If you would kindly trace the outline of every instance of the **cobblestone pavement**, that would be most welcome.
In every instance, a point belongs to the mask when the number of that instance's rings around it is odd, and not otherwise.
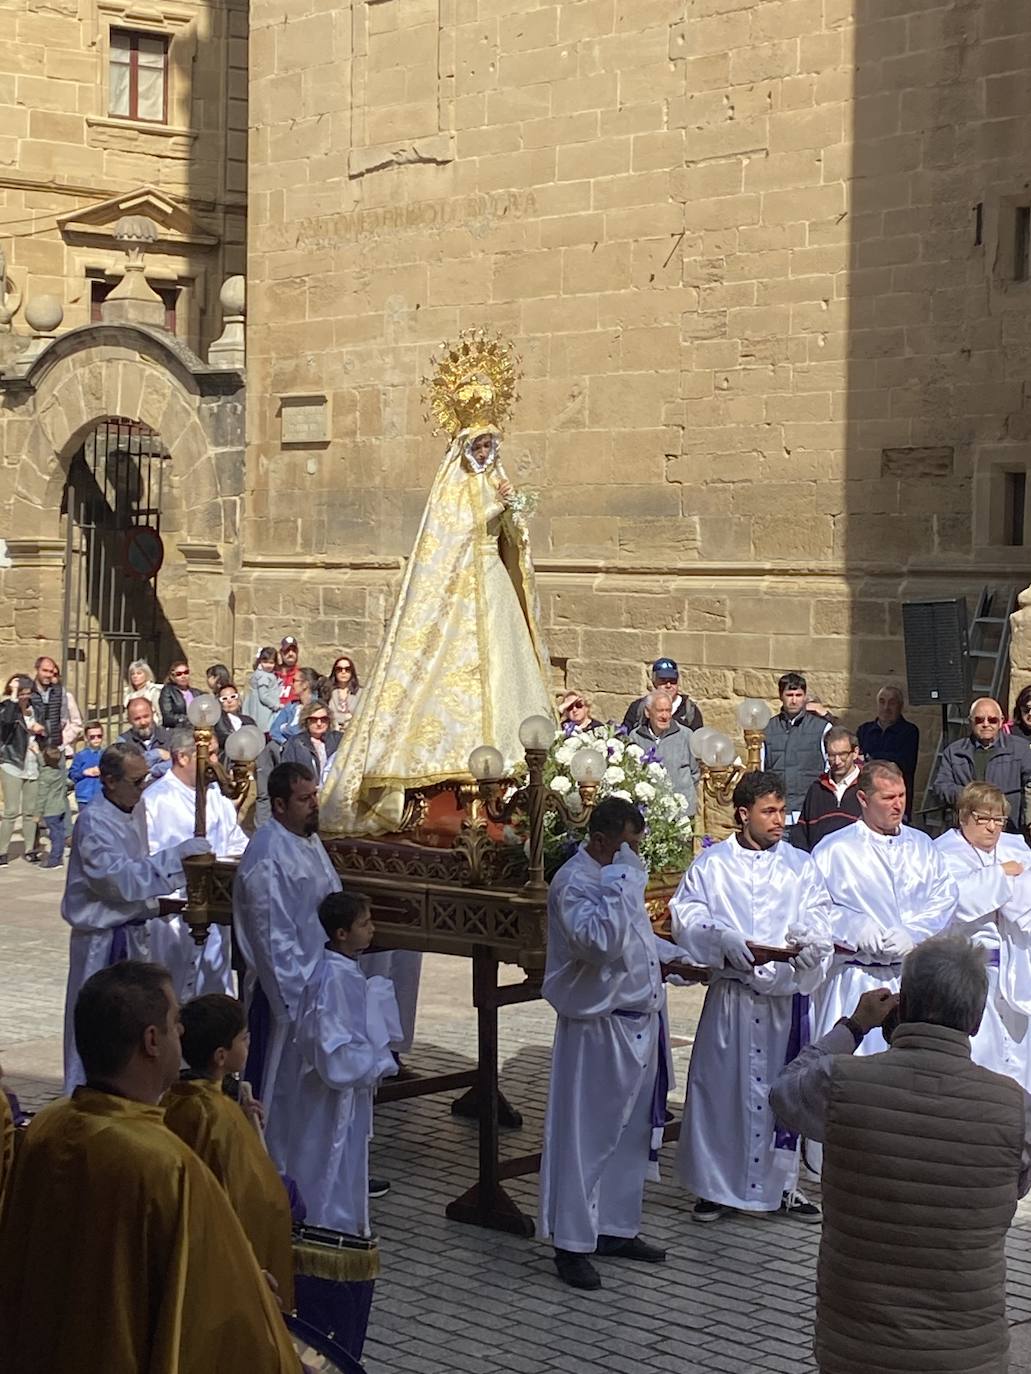
[[[669,1261],[663,1268],[600,1260],[605,1287],[596,1294],[575,1293],[557,1282],[546,1246],[450,1222],[442,1215],[447,1201],[474,1182],[476,1159],[475,1127],[450,1116],[447,1094],[388,1105],[378,1111],[373,1171],[392,1180],[392,1191],[374,1207],[383,1260],[365,1357],[370,1374],[586,1374],[596,1372],[674,1374],[810,1374],[811,1315],[819,1228],[781,1219],[734,1218],[704,1228],[690,1223],[690,1199],[671,1180],[670,1148],[664,1150],[663,1183],[647,1186],[644,1234],[669,1248]],[[27,1106],[37,1107],[58,1093],[67,937],[59,916],[62,873],[41,873],[14,859],[0,874],[0,1057],[10,1082]],[[426,958],[413,1067],[420,1070],[471,1066],[476,1048],[468,963],[460,959]],[[525,1113],[523,1130],[505,1133],[505,1153],[521,1154],[539,1147],[553,1019],[543,1003],[508,1008],[501,1013],[502,1078],[507,1097]],[[1031,1374],[1031,1207],[1023,1205],[1010,1239],[1009,1299],[1014,1330],[1012,1374]],[[680,1099],[700,994],[685,988],[670,995]],[[535,1177],[511,1182],[510,1192],[525,1212],[535,1211]]]

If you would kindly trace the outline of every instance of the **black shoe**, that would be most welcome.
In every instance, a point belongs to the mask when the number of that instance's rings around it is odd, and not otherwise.
[[[26,851],[22,856],[24,861],[34,864],[39,864],[42,860],[42,854],[37,850],[32,850],[30,851]]]
[[[600,1235],[598,1239],[597,1252],[600,1256],[615,1257],[649,1263],[662,1263],[666,1261],[667,1253],[664,1249],[647,1243],[639,1236],[628,1238]]]
[[[554,1261],[559,1278],[569,1286],[586,1291],[593,1291],[602,1288],[602,1281],[597,1271],[586,1255],[555,1248]]]
[[[9,865],[9,856],[5,854],[0,856],[0,867]]]
[[[374,1199],[384,1197],[389,1191],[391,1186],[389,1181],[370,1177],[368,1184],[368,1196]]]
[[[779,1209],[780,1213],[801,1221],[809,1223],[819,1222],[822,1216],[820,1208],[815,1204],[811,1202],[799,1191],[795,1189],[784,1193],[781,1204]]]
[[[692,1211],[692,1221],[706,1223],[716,1221],[730,1214],[732,1209],[711,1201],[699,1198]]]

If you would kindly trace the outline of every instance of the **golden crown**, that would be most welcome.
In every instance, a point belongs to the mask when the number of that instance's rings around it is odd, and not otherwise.
[[[443,432],[453,439],[460,430],[489,425],[501,431],[518,396],[516,390],[520,374],[520,360],[509,342],[482,329],[462,330],[455,345],[442,344],[443,357],[431,359],[434,369],[433,375],[423,381],[423,397],[428,410],[427,418],[434,426],[434,433]]]

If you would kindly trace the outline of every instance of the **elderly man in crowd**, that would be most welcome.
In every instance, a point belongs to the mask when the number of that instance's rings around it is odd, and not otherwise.
[[[225,1374],[300,1374],[301,1368],[274,1298],[224,1190],[207,1165],[167,1128],[159,1101],[178,1076],[181,1063],[179,1009],[166,970],[152,964],[127,961],[97,972],[83,987],[74,1008],[75,1036],[85,1069],[86,1086],[43,1109],[27,1129],[0,1224],[0,1347],[7,1367],[61,1374],[216,1370]]]
[[[119,737],[119,742],[135,746],[143,755],[151,771],[152,779],[164,772],[171,757],[170,748],[171,731],[156,723],[153,706],[147,697],[130,698],[126,708],[128,727]]]
[[[282,763],[272,770],[268,785],[272,818],[257,830],[242,858],[233,886],[234,931],[248,968],[246,992],[252,1048],[246,1074],[268,1111],[267,1136],[271,1157],[281,1165],[288,1123],[278,1121],[277,1081],[299,1070],[292,1035],[303,991],[323,951],[325,937],[316,912],[325,895],[341,890],[341,882],[318,835],[319,787],[311,769],[300,763]]]
[[[150,958],[169,969],[178,1000],[183,1001],[209,993],[233,993],[230,928],[212,924],[202,947],[195,942],[191,928],[177,914],[165,922],[152,925]],[[152,855],[182,843],[194,835],[197,767],[197,745],[192,729],[178,729],[171,734],[171,765],[167,773],[145,789],[143,800],[146,815],[149,850]],[[238,858],[247,847],[248,837],[239,826],[235,808],[213,781],[208,787],[206,797],[206,835],[217,858]],[[212,754],[218,743],[212,739]]]
[[[991,782],[1005,794],[1009,810],[1007,829],[1012,832],[1026,828],[1025,793],[1031,782],[1031,749],[1021,735],[1002,733],[1005,714],[998,702],[988,698],[980,698],[969,708],[970,734],[948,745],[943,753],[932,788],[949,807],[955,808],[959,794],[969,782]]]
[[[646,752],[654,755],[666,770],[674,790],[684,798],[688,805],[688,813],[694,815],[697,805],[697,788],[699,777],[699,766],[692,750],[690,730],[674,721],[672,700],[666,691],[656,689],[644,699],[644,720],[627,737],[627,744],[636,744]]]
[[[954,921],[987,955],[989,988],[984,1017],[971,1045],[974,1061],[1014,1078],[1026,1088],[1031,1087],[1031,894],[1031,852],[1021,837],[1003,833],[1009,814],[1005,796],[992,783],[968,783],[957,799],[958,826],[937,837],[935,844],[957,884],[959,898]]]
[[[861,754],[865,760],[883,760],[896,763],[900,768],[906,783],[907,795],[906,820],[912,812],[920,736],[919,728],[903,716],[904,696],[902,689],[894,684],[887,684],[879,690],[876,700],[876,717],[860,725],[856,733]]]
[[[792,841],[797,847],[812,851],[821,840],[859,819],[861,813],[857,785],[859,775],[857,738],[844,727],[834,725],[824,735],[823,746],[827,760],[827,770],[810,787],[803,802],[798,822],[794,829]]]
[[[945,929],[957,908],[958,891],[941,854],[927,835],[902,823],[906,797],[904,777],[897,765],[877,760],[863,765],[856,783],[861,820],[825,838],[812,855],[825,880],[834,907],[833,928],[835,942],[852,952],[839,957],[827,981],[814,995],[814,1034],[822,1035],[853,1006],[864,991],[881,986],[897,991],[903,958],[915,945]]]
[[[770,1095],[777,1117],[810,1139],[823,1143],[823,1224],[818,1269],[815,1353],[821,1374],[878,1374],[906,1370],[953,1374],[1000,1374],[1008,1368],[1005,1237],[1018,1200],[1031,1186],[1031,1100],[1020,1085],[972,1062],[970,1041],[982,1019],[988,987],[984,952],[959,935],[928,939],[904,958],[897,1021],[887,1052],[860,1057],[854,1053],[894,1010],[896,999],[885,989],[867,990],[850,1012],[784,1068]]]
[[[796,672],[787,672],[777,681],[782,710],[771,718],[764,730],[763,768],[777,773],[783,778],[786,790],[787,818],[789,826],[794,826],[809,788],[823,773],[827,763],[823,745],[825,734],[832,726],[828,717],[807,709],[808,690],[805,676]]]
[[[210,851],[208,840],[190,838],[156,854],[148,854],[145,811],[140,799],[148,774],[147,763],[133,745],[117,743],[106,748],[99,763],[102,791],[80,815],[73,831],[71,854],[61,913],[71,929],[65,1015],[64,1054],[65,1092],[70,1094],[83,1079],[82,1065],[77,1052],[72,1020],[79,991],[91,974],[128,956],[149,956],[148,923],[158,919],[155,898],[172,893],[184,884],[183,858]]]
[[[686,694],[681,694],[679,682],[680,675],[677,663],[669,657],[661,657],[653,663],[651,673],[652,691],[664,691],[670,696],[673,719],[677,724],[693,730],[701,728],[703,724],[702,714],[696,703]],[[644,717],[646,699],[653,693],[648,693],[632,702],[628,708],[623,721],[624,727],[629,731],[635,730]]]

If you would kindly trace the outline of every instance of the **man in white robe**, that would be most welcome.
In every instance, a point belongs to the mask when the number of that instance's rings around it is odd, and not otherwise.
[[[643,900],[648,873],[637,853],[643,834],[643,817],[629,802],[609,797],[592,812],[588,839],[551,880],[548,901],[548,943],[543,995],[557,1013],[540,1176],[539,1237],[552,1240],[559,1277],[574,1288],[597,1289],[602,1281],[587,1256],[595,1253],[654,1263],[665,1260],[665,1252],[639,1237],[645,1177],[658,1175],[648,1156],[661,1136],[665,1102],[663,1064],[669,1081],[668,1037],[660,1029],[666,1010],[661,964],[681,958],[674,946],[655,937]]]
[[[236,875],[233,892],[234,931],[248,970],[245,992],[249,1009],[252,1045],[246,1075],[266,1107],[266,1140],[271,1156],[281,1169],[289,1123],[282,1110],[281,1080],[285,1092],[298,1068],[293,1036],[303,991],[323,951],[323,932],[316,913],[324,897],[342,886],[317,832],[319,819],[318,785],[310,768],[302,764],[284,762],[271,771],[268,784],[272,815],[249,842]]]
[[[958,901],[953,925],[988,952],[988,998],[980,1026],[971,1039],[971,1054],[976,1063],[1015,1079],[1024,1089],[1031,1089],[1031,851],[1021,836],[1004,832],[1010,813],[1008,800],[1000,789],[988,782],[973,782],[964,787],[956,800],[958,827],[941,834],[934,843],[957,885]]]
[[[319,921],[328,941],[301,998],[296,1025],[298,1072],[289,1085],[284,1105],[288,1125],[284,1166],[305,1199],[308,1222],[354,1235],[370,1235],[368,1151],[373,1131],[373,1103],[377,1083],[398,1071],[390,1046],[401,1034],[392,984],[380,975],[367,978],[357,957],[373,938],[373,922],[366,898],[341,891],[330,895],[320,904]]]
[[[917,943],[944,930],[955,912],[959,893],[941,854],[926,834],[902,824],[906,803],[905,781],[897,764],[875,759],[865,764],[856,783],[862,819],[819,842],[812,855],[826,882],[834,908],[833,936],[840,950],[828,979],[814,997],[814,1039],[822,1038],[842,1016],[848,1015],[866,990],[881,987],[898,992],[903,958]],[[884,1049],[884,1037],[879,1033],[867,1037],[856,1053],[875,1053]]]
[[[93,973],[123,958],[150,959],[149,931],[162,924],[154,898],[172,893],[185,882],[182,858],[210,851],[208,840],[191,838],[151,855],[148,851],[146,812],[139,799],[150,770],[136,746],[119,743],[107,747],[99,762],[102,792],[80,814],[72,835],[72,845],[61,915],[71,928],[64,1033],[64,1090],[67,1095],[86,1080],[75,1043],[73,1013],[80,988]]]
[[[670,904],[673,938],[690,962],[714,969],[694,1040],[677,1162],[678,1177],[697,1198],[692,1217],[699,1222],[714,1221],[736,1209],[751,1213],[781,1212],[802,1221],[819,1221],[819,1209],[796,1189],[799,1163],[798,1137],[778,1127],[768,1104],[769,1090],[784,1066],[808,1042],[810,1026],[809,994],[820,984],[832,960],[831,907],[825,885],[810,855],[783,840],[786,823],[785,786],[778,773],[766,771],[745,774],[731,798],[738,832],[703,851],[690,866]],[[799,946],[795,957],[785,962],[758,962],[748,943],[776,947]]]
[[[179,1002],[211,993],[234,994],[234,983],[231,962],[231,939],[229,927],[211,924],[204,946],[197,946],[189,926],[178,914],[151,930],[151,959],[168,968]],[[197,747],[192,729],[174,731],[170,742],[171,764],[168,772],[145,789],[143,800],[146,811],[149,847],[152,854],[190,838],[194,834],[196,795]],[[213,782],[206,791],[206,834],[215,856],[222,859],[240,857],[248,845],[248,838],[238,824],[236,809]]]

